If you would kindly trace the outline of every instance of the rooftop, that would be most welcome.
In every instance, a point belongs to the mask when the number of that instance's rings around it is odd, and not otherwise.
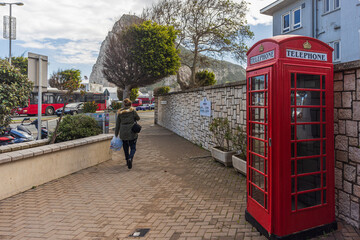
[[[273,16],[274,12],[275,12],[281,9],[289,4],[295,2],[292,0],[277,0],[264,8],[260,10],[260,13],[266,15]]]

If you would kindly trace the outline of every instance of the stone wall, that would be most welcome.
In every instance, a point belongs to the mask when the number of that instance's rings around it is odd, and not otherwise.
[[[199,145],[207,149],[214,145],[213,138],[209,130],[210,119],[219,117],[228,118],[234,130],[238,125],[246,126],[246,81],[227,84],[205,87],[187,91],[170,93],[170,94],[159,96],[155,96],[155,123],[160,125],[170,130],[194,143]],[[200,103],[205,97],[212,103],[212,117],[200,116]]]
[[[335,65],[334,84],[334,107],[335,169],[335,189],[336,215],[343,220],[360,229],[360,61]],[[233,126],[246,124],[246,89],[245,82],[240,83],[197,89],[193,91],[174,93],[156,97],[155,122],[156,123],[167,128],[181,136],[207,149],[213,145],[212,136],[208,129],[210,117],[200,117],[199,112],[200,101],[205,97],[212,102],[213,117],[227,117],[231,121]],[[166,104],[161,104],[161,101],[166,101]]]
[[[335,109],[334,113],[335,126],[334,130],[335,136],[335,178],[336,200],[336,208],[337,216],[356,227],[360,228],[360,212],[359,208],[360,200],[360,131],[360,61],[350,63],[335,65],[334,85],[334,101]]]

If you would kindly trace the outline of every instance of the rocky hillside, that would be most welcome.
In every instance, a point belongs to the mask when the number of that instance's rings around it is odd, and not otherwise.
[[[123,15],[114,25],[112,29],[108,34],[108,35],[102,43],[97,60],[92,69],[89,81],[93,83],[101,84],[107,87],[110,86],[115,86],[108,82],[103,75],[102,71],[103,67],[103,62],[105,50],[109,43],[109,36],[114,33],[119,32],[127,26],[131,25],[135,21],[139,19],[135,16],[131,15]],[[224,83],[245,80],[245,70],[242,66],[238,65],[225,61],[221,61],[208,57],[207,64],[206,66],[202,67],[203,68],[214,72],[217,80],[217,84],[222,84]],[[170,77],[165,79],[156,85],[166,85],[171,86],[175,88],[177,87],[175,75]],[[185,49],[181,49],[181,51],[189,51]]]

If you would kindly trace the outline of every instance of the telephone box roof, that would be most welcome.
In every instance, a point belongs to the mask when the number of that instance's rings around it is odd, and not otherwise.
[[[327,48],[331,51],[334,49],[327,44],[317,39],[305,36],[297,35],[278,35],[273,37],[261,40],[256,43],[251,47],[247,53],[247,55],[257,46],[262,43],[267,42],[272,42],[278,45],[280,45],[284,43],[289,41],[304,40],[306,41],[307,40],[314,42],[316,42],[323,46]]]

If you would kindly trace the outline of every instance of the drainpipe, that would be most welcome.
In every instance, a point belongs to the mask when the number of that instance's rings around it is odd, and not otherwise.
[[[312,0],[313,7],[311,8],[313,8],[312,15],[312,22],[313,32],[312,34],[314,38],[318,38],[318,7],[317,0]]]

